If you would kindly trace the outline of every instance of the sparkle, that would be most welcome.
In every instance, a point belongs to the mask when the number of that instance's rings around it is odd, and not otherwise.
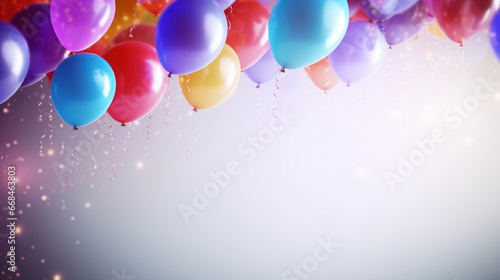
[[[4,108],[3,111],[3,113],[7,114],[8,112],[9,114],[9,109],[8,108]]]
[[[40,174],[44,171],[40,168],[38,170],[39,175]]]
[[[18,226],[16,226],[15,230],[16,234],[20,234],[21,232],[21,228]]]
[[[45,195],[42,195],[41,198],[42,201],[47,201],[48,199],[49,198]]]
[[[61,275],[57,274],[55,276],[54,274],[53,280],[62,280],[62,279]]]
[[[6,143],[6,147],[9,148],[10,148],[11,144],[10,146],[10,143]]]
[[[90,208],[91,206],[92,205],[88,202],[86,203],[85,204],[85,208]]]
[[[30,208],[31,207],[31,203],[27,203],[27,208]]]
[[[79,245],[80,243],[79,239],[78,241],[77,239],[76,244]]]
[[[136,166],[138,169],[142,169],[143,167],[143,163],[142,162],[138,162],[136,165]]]
[[[17,139],[16,141],[15,139],[13,142],[14,145],[17,145],[18,143]]]
[[[41,259],[41,262],[42,264],[45,263],[45,259]]]
[[[72,221],[76,220],[75,219],[75,217],[73,216],[69,219]]]
[[[48,156],[53,156],[55,152],[53,149],[49,149],[47,152]]]

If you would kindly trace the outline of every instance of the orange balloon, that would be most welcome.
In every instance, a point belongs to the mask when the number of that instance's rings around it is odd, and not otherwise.
[[[134,1],[128,0],[116,0],[116,10],[114,19],[110,27],[107,32],[103,37],[109,44],[116,35],[126,28],[134,25],[134,20],[136,21],[135,23],[138,24],[142,16],[144,10],[139,4]]]
[[[313,83],[319,88],[325,91],[329,90],[333,88],[339,84],[341,80],[337,76],[334,72],[330,65],[328,57],[326,57],[318,62],[304,68],[307,74]]]
[[[170,3],[174,1],[175,0],[149,0],[141,4],[143,7],[149,11],[157,16],[157,15],[161,14],[161,13]]]
[[[193,106],[195,111],[199,109],[207,109],[215,107],[221,104],[229,98],[237,87],[240,78],[241,68],[237,54],[229,45],[225,44],[221,52],[215,60],[206,67],[193,73],[179,76],[179,81],[181,89],[188,103]]]

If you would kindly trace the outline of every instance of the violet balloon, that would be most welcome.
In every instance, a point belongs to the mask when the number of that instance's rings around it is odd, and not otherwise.
[[[360,82],[368,78],[378,71],[382,64],[386,54],[387,50],[382,34],[375,24],[362,21],[354,21],[349,24],[347,32],[344,38],[340,44],[329,56],[330,63],[334,71],[341,80],[348,83]]]
[[[0,57],[0,105],[7,100],[18,90],[26,76],[29,64],[29,55],[28,44],[23,36],[15,27],[8,23],[0,21],[0,50],[1,48]]]
[[[379,27],[383,34],[387,43],[392,46],[399,44],[413,37],[427,24],[428,14],[428,9],[426,5],[424,0],[419,0],[414,6],[402,13],[395,15],[389,19],[379,23]]]
[[[278,63],[275,59],[273,55],[271,50],[268,50],[264,56],[257,62],[252,66],[246,69],[244,72],[252,81],[258,84],[258,85],[267,83],[275,79],[280,72],[281,68]]]
[[[160,60],[163,66],[169,73],[180,75],[192,73],[201,69],[209,65],[220,53],[225,44],[228,29],[226,17],[220,6],[213,0],[176,0],[169,4],[161,15],[157,24],[155,38],[157,52]]]
[[[51,19],[54,30],[61,44],[67,49],[75,52],[84,50],[96,43],[106,32],[109,28],[114,18],[116,8],[114,0],[52,0],[51,5]]]
[[[42,77],[47,73],[52,71],[70,54],[60,43],[53,29],[50,18],[50,4],[33,4],[24,8],[15,15],[11,22],[23,35],[26,39],[29,47],[30,55],[30,62],[27,77],[37,78],[35,77]],[[37,82],[35,81],[28,82]]]

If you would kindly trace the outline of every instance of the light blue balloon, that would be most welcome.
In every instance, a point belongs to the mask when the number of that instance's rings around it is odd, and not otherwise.
[[[87,125],[95,121],[104,114],[109,107],[114,97],[116,89],[116,81],[114,73],[110,65],[102,58],[94,54],[86,53],[80,53],[72,56],[63,61],[57,68],[54,74],[51,85],[51,93],[53,104],[57,112],[62,119],[71,126],[78,127]]]
[[[269,22],[269,39],[272,52],[277,62],[284,68],[293,69],[304,67],[317,62],[325,57],[337,47],[343,38],[347,29],[349,18],[349,11],[347,0],[279,0],[272,10]]]

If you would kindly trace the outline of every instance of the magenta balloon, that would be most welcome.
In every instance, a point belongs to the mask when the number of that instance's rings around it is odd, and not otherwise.
[[[351,17],[356,14],[360,7],[360,0],[347,0],[348,4],[350,17]]]
[[[95,43],[104,35],[111,25],[114,18],[116,8],[114,0],[53,0],[51,4],[51,19],[54,30],[61,44],[67,49],[74,52],[81,51],[91,46]]]
[[[382,64],[386,54],[387,48],[382,35],[376,24],[363,21],[354,21],[349,24],[346,35],[340,44],[329,56],[330,63],[334,71],[340,79],[348,83],[358,82],[368,78],[378,71]]]
[[[115,45],[123,42],[130,41],[137,41],[146,43],[150,45],[154,48],[156,48],[155,43],[155,36],[156,26],[152,24],[137,24],[134,29],[133,26],[131,26],[123,30],[113,39],[112,44]],[[133,28],[132,32],[129,31]],[[129,35],[132,34],[132,37]]]
[[[269,82],[273,80],[277,77],[280,72],[281,67],[278,63],[273,56],[272,51],[268,50],[266,54],[257,62],[253,65],[245,70],[244,69],[244,73],[254,82],[258,84],[264,84]]]
[[[434,15],[432,8],[432,0],[425,0],[426,6],[427,4],[428,11],[428,15],[433,17]]]
[[[424,0],[420,0],[413,6],[409,9],[405,11],[379,23],[379,27],[383,34],[387,43],[390,45],[397,45],[413,37],[427,24],[428,14],[428,9]]]

